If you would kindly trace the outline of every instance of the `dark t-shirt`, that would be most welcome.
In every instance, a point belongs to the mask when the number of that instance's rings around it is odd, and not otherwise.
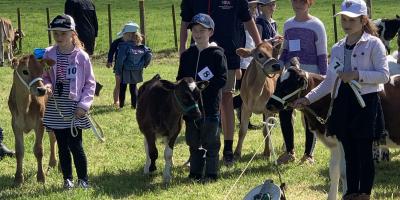
[[[186,22],[190,22],[193,16],[199,13],[209,14],[215,22],[215,27],[214,34],[211,39],[211,41],[215,41],[218,45],[223,48],[228,61],[228,69],[232,69],[239,68],[240,64],[233,61],[231,57],[234,57],[234,60],[239,60],[239,58],[235,52],[236,49],[242,47],[241,36],[240,31],[241,23],[246,22],[252,19],[248,8],[248,4],[246,0],[226,0],[222,1],[210,0],[182,0],[181,5],[181,15],[182,21]]]

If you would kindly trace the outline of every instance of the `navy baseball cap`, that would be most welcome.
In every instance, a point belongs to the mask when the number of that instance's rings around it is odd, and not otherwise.
[[[50,24],[50,28],[47,30],[54,31],[75,31],[75,26],[76,26],[73,18],[69,15],[63,14],[64,15],[59,15],[54,18]]]
[[[200,13],[196,15],[195,15],[192,19],[189,25],[188,24],[188,29],[191,29],[193,25],[199,24],[206,28],[214,30],[215,26],[214,22],[210,16],[206,14]]]

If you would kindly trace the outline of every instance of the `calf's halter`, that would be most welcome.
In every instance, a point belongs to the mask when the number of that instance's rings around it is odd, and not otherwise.
[[[273,63],[271,64],[279,63],[276,59],[272,57],[267,59],[266,61],[262,62],[255,56],[254,55],[254,60],[255,60],[257,64],[261,65],[262,69],[262,70],[266,76],[269,76],[267,77],[272,78],[274,75],[275,77],[275,73],[272,77],[270,75],[270,73],[266,72],[264,68],[264,66],[271,62]]]
[[[304,85],[291,93],[290,93],[287,95],[283,97],[282,98],[277,96],[273,94],[271,97],[273,99],[279,102],[280,102],[285,108],[287,104],[287,100],[294,96],[295,95],[300,95],[300,92],[306,89],[307,89],[308,85],[308,72],[305,72],[306,76],[306,80]]]
[[[40,77],[35,78],[28,84],[22,77],[15,68],[15,72],[23,85],[27,87],[25,88],[29,89],[27,90],[30,91],[30,87],[35,83],[38,81],[42,81],[44,80]]]
[[[191,110],[196,108],[200,108],[199,107],[197,103],[195,103],[189,106],[185,106],[179,99],[176,94],[176,93],[174,89],[174,96],[179,106],[182,110],[184,113],[188,113]]]

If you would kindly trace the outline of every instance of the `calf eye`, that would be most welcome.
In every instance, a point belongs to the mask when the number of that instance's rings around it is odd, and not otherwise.
[[[259,53],[258,55],[258,59],[259,57],[260,59],[264,57],[263,56],[262,53]]]
[[[28,75],[28,73],[29,75],[28,70],[23,70],[23,74],[26,75]]]

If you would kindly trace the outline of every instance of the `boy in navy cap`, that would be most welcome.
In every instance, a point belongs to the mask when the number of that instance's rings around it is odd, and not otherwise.
[[[193,121],[185,119],[186,125],[186,141],[189,146],[190,152],[190,171],[189,178],[199,181],[204,178],[206,180],[216,180],[218,177],[218,168],[220,144],[219,131],[219,122],[220,118],[219,111],[219,107],[221,96],[221,92],[226,82],[227,77],[227,62],[222,48],[213,43],[209,43],[210,38],[214,32],[214,22],[209,15],[199,13],[193,17],[189,25],[195,44],[181,54],[177,80],[184,78],[192,78],[196,81],[209,81],[209,86],[202,91],[203,104],[200,107],[204,114],[200,120]]]
[[[231,165],[234,161],[232,145],[233,146],[235,123],[233,103],[233,95],[235,88],[235,80],[241,78],[240,63],[240,58],[236,53],[236,49],[240,47],[242,43],[240,25],[242,23],[253,39],[256,45],[260,44],[261,40],[257,28],[251,15],[250,14],[247,0],[225,0],[221,1],[191,0],[181,0],[181,27],[180,48],[179,52],[181,53],[186,49],[187,31],[187,27],[194,15],[201,13],[206,13],[211,16],[215,23],[215,27],[211,41],[215,41],[218,45],[224,49],[224,52],[227,59],[227,66],[228,70],[227,75],[227,82],[222,90],[221,111],[221,123],[224,136],[223,158],[225,165]]]

